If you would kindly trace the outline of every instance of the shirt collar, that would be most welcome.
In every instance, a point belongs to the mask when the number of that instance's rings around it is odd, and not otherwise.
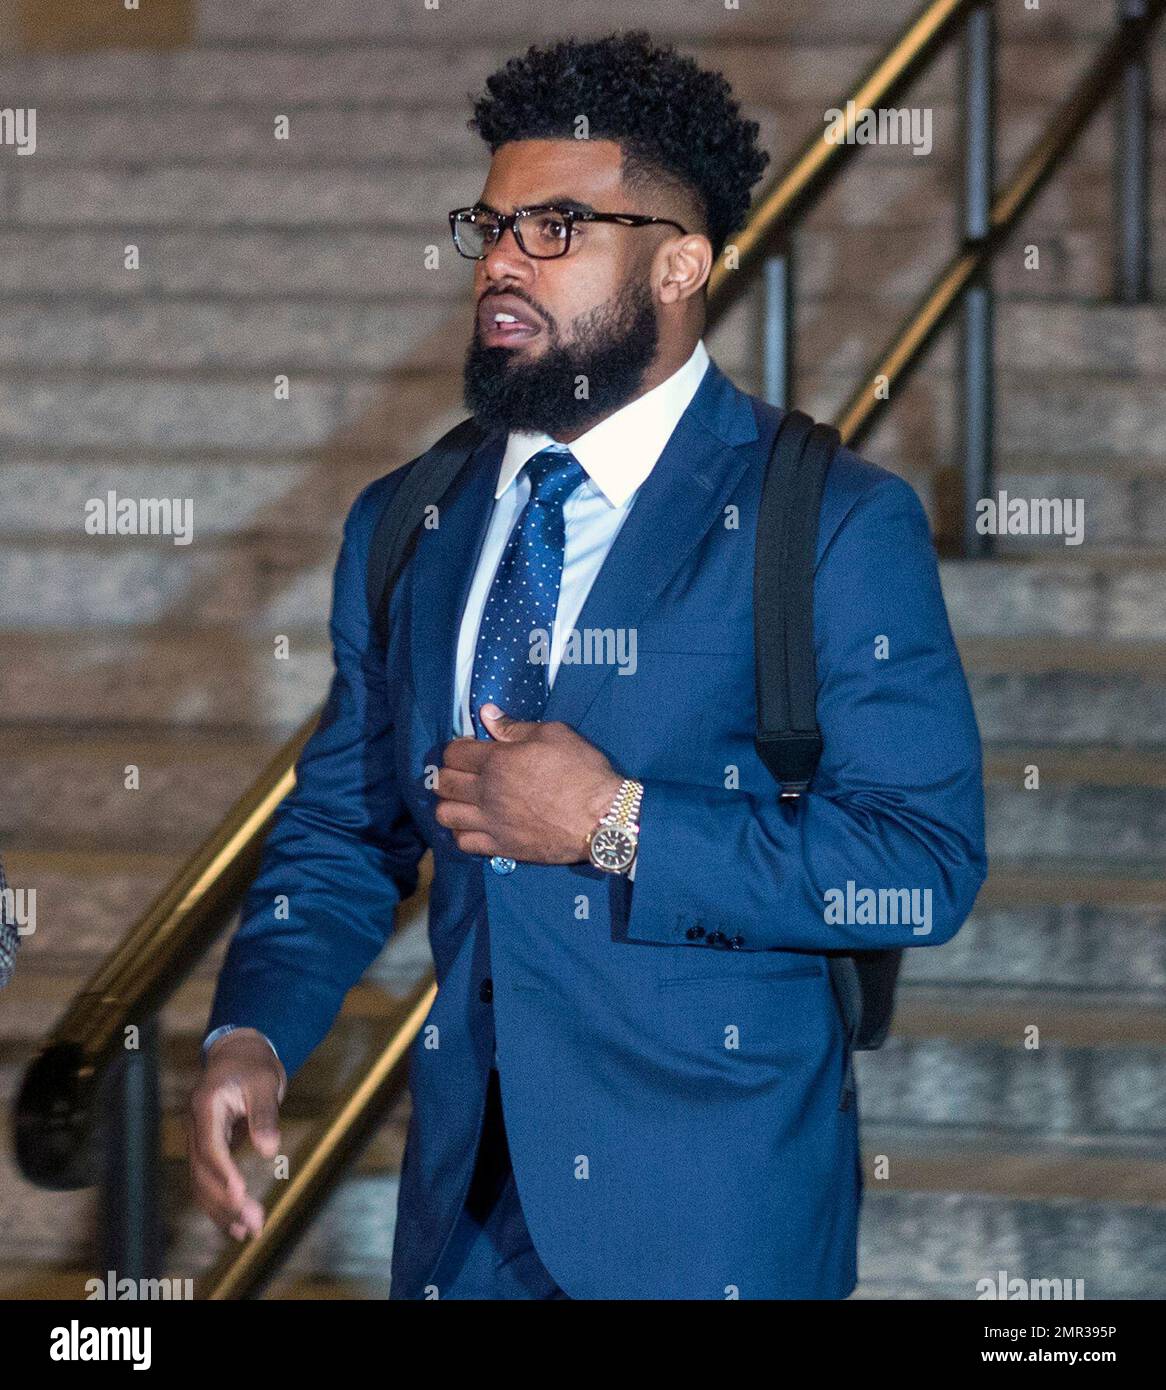
[[[622,506],[650,474],[700,385],[710,360],[704,341],[700,339],[687,362],[663,382],[610,415],[569,444],[570,451],[612,506]],[[494,497],[499,499],[515,480],[527,461],[541,450],[557,443],[549,434],[517,430],[509,432]]]

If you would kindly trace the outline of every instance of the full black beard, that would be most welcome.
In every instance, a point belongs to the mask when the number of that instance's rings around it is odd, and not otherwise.
[[[653,299],[645,281],[630,284],[620,295],[574,321],[574,338],[568,345],[560,341],[557,329],[548,324],[543,331],[551,335],[551,345],[539,359],[526,363],[516,358],[512,349],[482,347],[476,322],[464,365],[464,400],[478,423],[488,432],[514,429],[555,435],[578,430],[620,408],[635,396],[657,352],[659,333]],[[576,399],[578,378],[586,378],[588,397]]]

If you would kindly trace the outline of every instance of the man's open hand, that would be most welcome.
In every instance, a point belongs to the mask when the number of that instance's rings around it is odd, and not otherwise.
[[[586,836],[609,810],[623,779],[600,751],[562,722],[543,723],[512,720],[489,703],[480,710],[490,739],[460,738],[447,743],[438,776],[436,820],[452,831],[458,848],[469,854],[488,856],[500,855],[528,862],[559,864],[579,862],[588,859]]]
[[[245,1181],[230,1152],[231,1140],[239,1121],[246,1119],[252,1144],[264,1158],[273,1159],[280,1150],[278,1108],[287,1087],[286,1073],[262,1035],[253,1029],[240,1028],[216,1041],[208,1051],[203,1077],[192,1094],[187,1113],[188,1152],[193,1193],[197,1205],[223,1230],[240,1240],[263,1229],[264,1213],[261,1204],[247,1193]]]

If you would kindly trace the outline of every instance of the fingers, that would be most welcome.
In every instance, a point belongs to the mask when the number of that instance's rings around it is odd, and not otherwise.
[[[192,1095],[187,1117],[189,1156],[193,1192],[197,1205],[223,1230],[239,1241],[262,1230],[265,1215],[261,1203],[247,1193],[245,1181],[230,1152],[231,1138],[240,1119],[246,1118],[253,1146],[264,1158],[274,1158],[280,1147],[278,1105],[283,1077],[266,1064],[258,1068],[239,1067],[230,1074],[217,1078],[212,1070]]]
[[[448,767],[444,767],[439,770],[436,789],[439,799],[474,804],[479,803],[481,780],[479,776]]]
[[[479,831],[455,832],[455,842],[461,851],[468,854],[489,857],[493,857],[501,852],[498,844],[489,834]]]
[[[265,1076],[248,1089],[248,1122],[251,1141],[258,1152],[265,1158],[274,1158],[279,1151],[280,1137],[276,1093]]]
[[[478,806],[462,801],[450,799],[439,801],[434,810],[434,817],[440,825],[452,830],[488,830],[490,823],[484,811]]]
[[[479,774],[492,751],[490,741],[481,739],[459,738],[448,742],[443,749],[443,765],[438,779],[439,783],[449,768],[465,773]]]
[[[465,853],[492,856],[500,851],[490,831],[491,821],[479,807],[458,801],[447,800],[438,802],[433,814],[439,824],[451,830],[457,847]]]
[[[245,1182],[230,1153],[230,1139],[237,1121],[246,1112],[238,1085],[211,1087],[200,1086],[192,1097],[188,1121],[189,1158],[193,1192],[197,1204],[221,1229],[226,1230],[243,1220],[247,1197]]]

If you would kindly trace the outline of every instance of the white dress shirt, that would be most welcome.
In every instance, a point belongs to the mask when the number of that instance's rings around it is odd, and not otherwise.
[[[638,494],[699,387],[710,360],[703,341],[699,341],[687,362],[666,380],[595,425],[567,446],[588,476],[564,504],[565,546],[562,576],[548,663],[548,685],[553,687],[563,648],[610,548]],[[457,650],[454,731],[457,736],[474,733],[468,701],[478,632],[489,590],[510,533],[530,495],[530,482],[523,465],[541,450],[557,443],[549,434],[511,430],[500,466],[493,512],[462,617]]]

